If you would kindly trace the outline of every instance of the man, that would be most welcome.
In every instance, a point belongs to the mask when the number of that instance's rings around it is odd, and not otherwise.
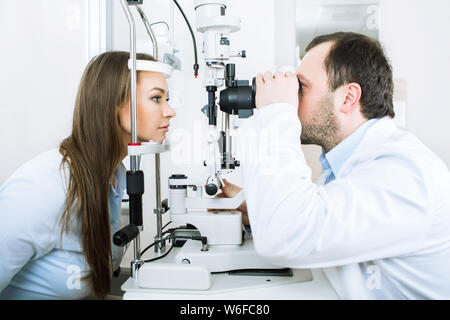
[[[379,43],[362,35],[351,33],[337,33],[316,38],[308,47],[297,74],[268,73],[257,75],[256,114],[245,123],[242,130],[268,131],[279,139],[268,139],[262,144],[263,154],[270,154],[270,164],[276,163],[277,170],[267,170],[268,161],[242,163],[242,170],[248,215],[257,252],[274,264],[295,268],[322,268],[341,299],[450,299],[450,174],[448,168],[412,134],[396,127],[394,123],[392,70]],[[311,171],[305,161],[300,144],[319,144],[324,149],[320,159],[324,171],[317,185],[311,181]],[[222,190],[225,196],[233,194],[238,187],[226,183]],[[241,138],[242,150],[251,150],[255,142]],[[240,208],[245,212],[245,205]]]

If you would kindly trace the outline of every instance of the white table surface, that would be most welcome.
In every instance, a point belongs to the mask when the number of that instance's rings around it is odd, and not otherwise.
[[[122,289],[126,292],[122,299],[137,300],[332,300],[339,299],[335,291],[321,269],[311,269],[312,277],[312,281],[300,282],[298,280],[304,277],[307,271],[293,269],[294,277],[248,276],[232,276],[227,273],[211,274],[211,286],[209,290],[184,290],[162,289],[148,289],[140,288],[136,280],[130,278],[122,285]],[[168,256],[157,261],[165,263],[173,263],[177,248],[174,248]]]

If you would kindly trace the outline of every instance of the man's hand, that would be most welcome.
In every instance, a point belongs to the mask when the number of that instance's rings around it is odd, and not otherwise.
[[[215,197],[222,198],[232,198],[236,196],[242,189],[242,188],[229,182],[225,179],[223,179],[223,181],[225,185],[221,186],[221,191],[223,191],[219,194]],[[249,219],[248,218],[248,214],[246,202],[244,201],[236,210],[240,211],[242,214],[242,223],[245,225],[250,225]],[[208,209],[208,211],[230,211],[224,209],[222,210]]]
[[[265,106],[276,103],[288,103],[298,108],[298,99],[299,83],[295,74],[291,72],[284,73],[278,72],[274,75],[270,72],[263,73],[265,75],[258,74],[256,78],[256,93],[255,100],[256,108],[259,109]]]

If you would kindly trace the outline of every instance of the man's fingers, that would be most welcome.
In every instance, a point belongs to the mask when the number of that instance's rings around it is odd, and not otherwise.
[[[277,74],[276,72],[274,76],[273,76],[275,79],[284,77],[284,74],[281,72],[277,72]]]
[[[222,181],[225,183],[221,186],[225,188],[229,185],[229,183],[226,179],[222,179]]]
[[[273,80],[273,76],[272,72],[268,71],[266,71],[263,76],[264,82],[269,82],[267,81]]]
[[[256,84],[257,86],[261,84],[264,84],[264,79],[262,74],[260,72],[256,77]]]
[[[226,180],[227,179],[223,179],[224,185],[221,187],[225,189],[229,189],[235,187],[235,185],[234,185]]]
[[[290,78],[294,77],[298,78],[297,77],[294,73],[290,72],[287,72],[284,74],[286,78]]]
[[[227,193],[239,193],[242,189],[242,188],[227,181],[228,180],[223,179],[225,185],[224,185],[222,190],[226,191],[224,192]]]

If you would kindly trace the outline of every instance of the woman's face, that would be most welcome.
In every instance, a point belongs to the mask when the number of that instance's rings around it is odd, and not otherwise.
[[[137,120],[138,138],[139,142],[153,140],[151,141],[162,142],[165,138],[169,128],[169,120],[174,117],[176,113],[171,107],[168,102],[168,88],[166,80],[162,73],[146,71],[139,71],[137,81]],[[127,143],[131,142],[130,134],[131,136],[130,103],[128,102],[119,108],[119,122],[121,127],[125,133],[125,138]]]

